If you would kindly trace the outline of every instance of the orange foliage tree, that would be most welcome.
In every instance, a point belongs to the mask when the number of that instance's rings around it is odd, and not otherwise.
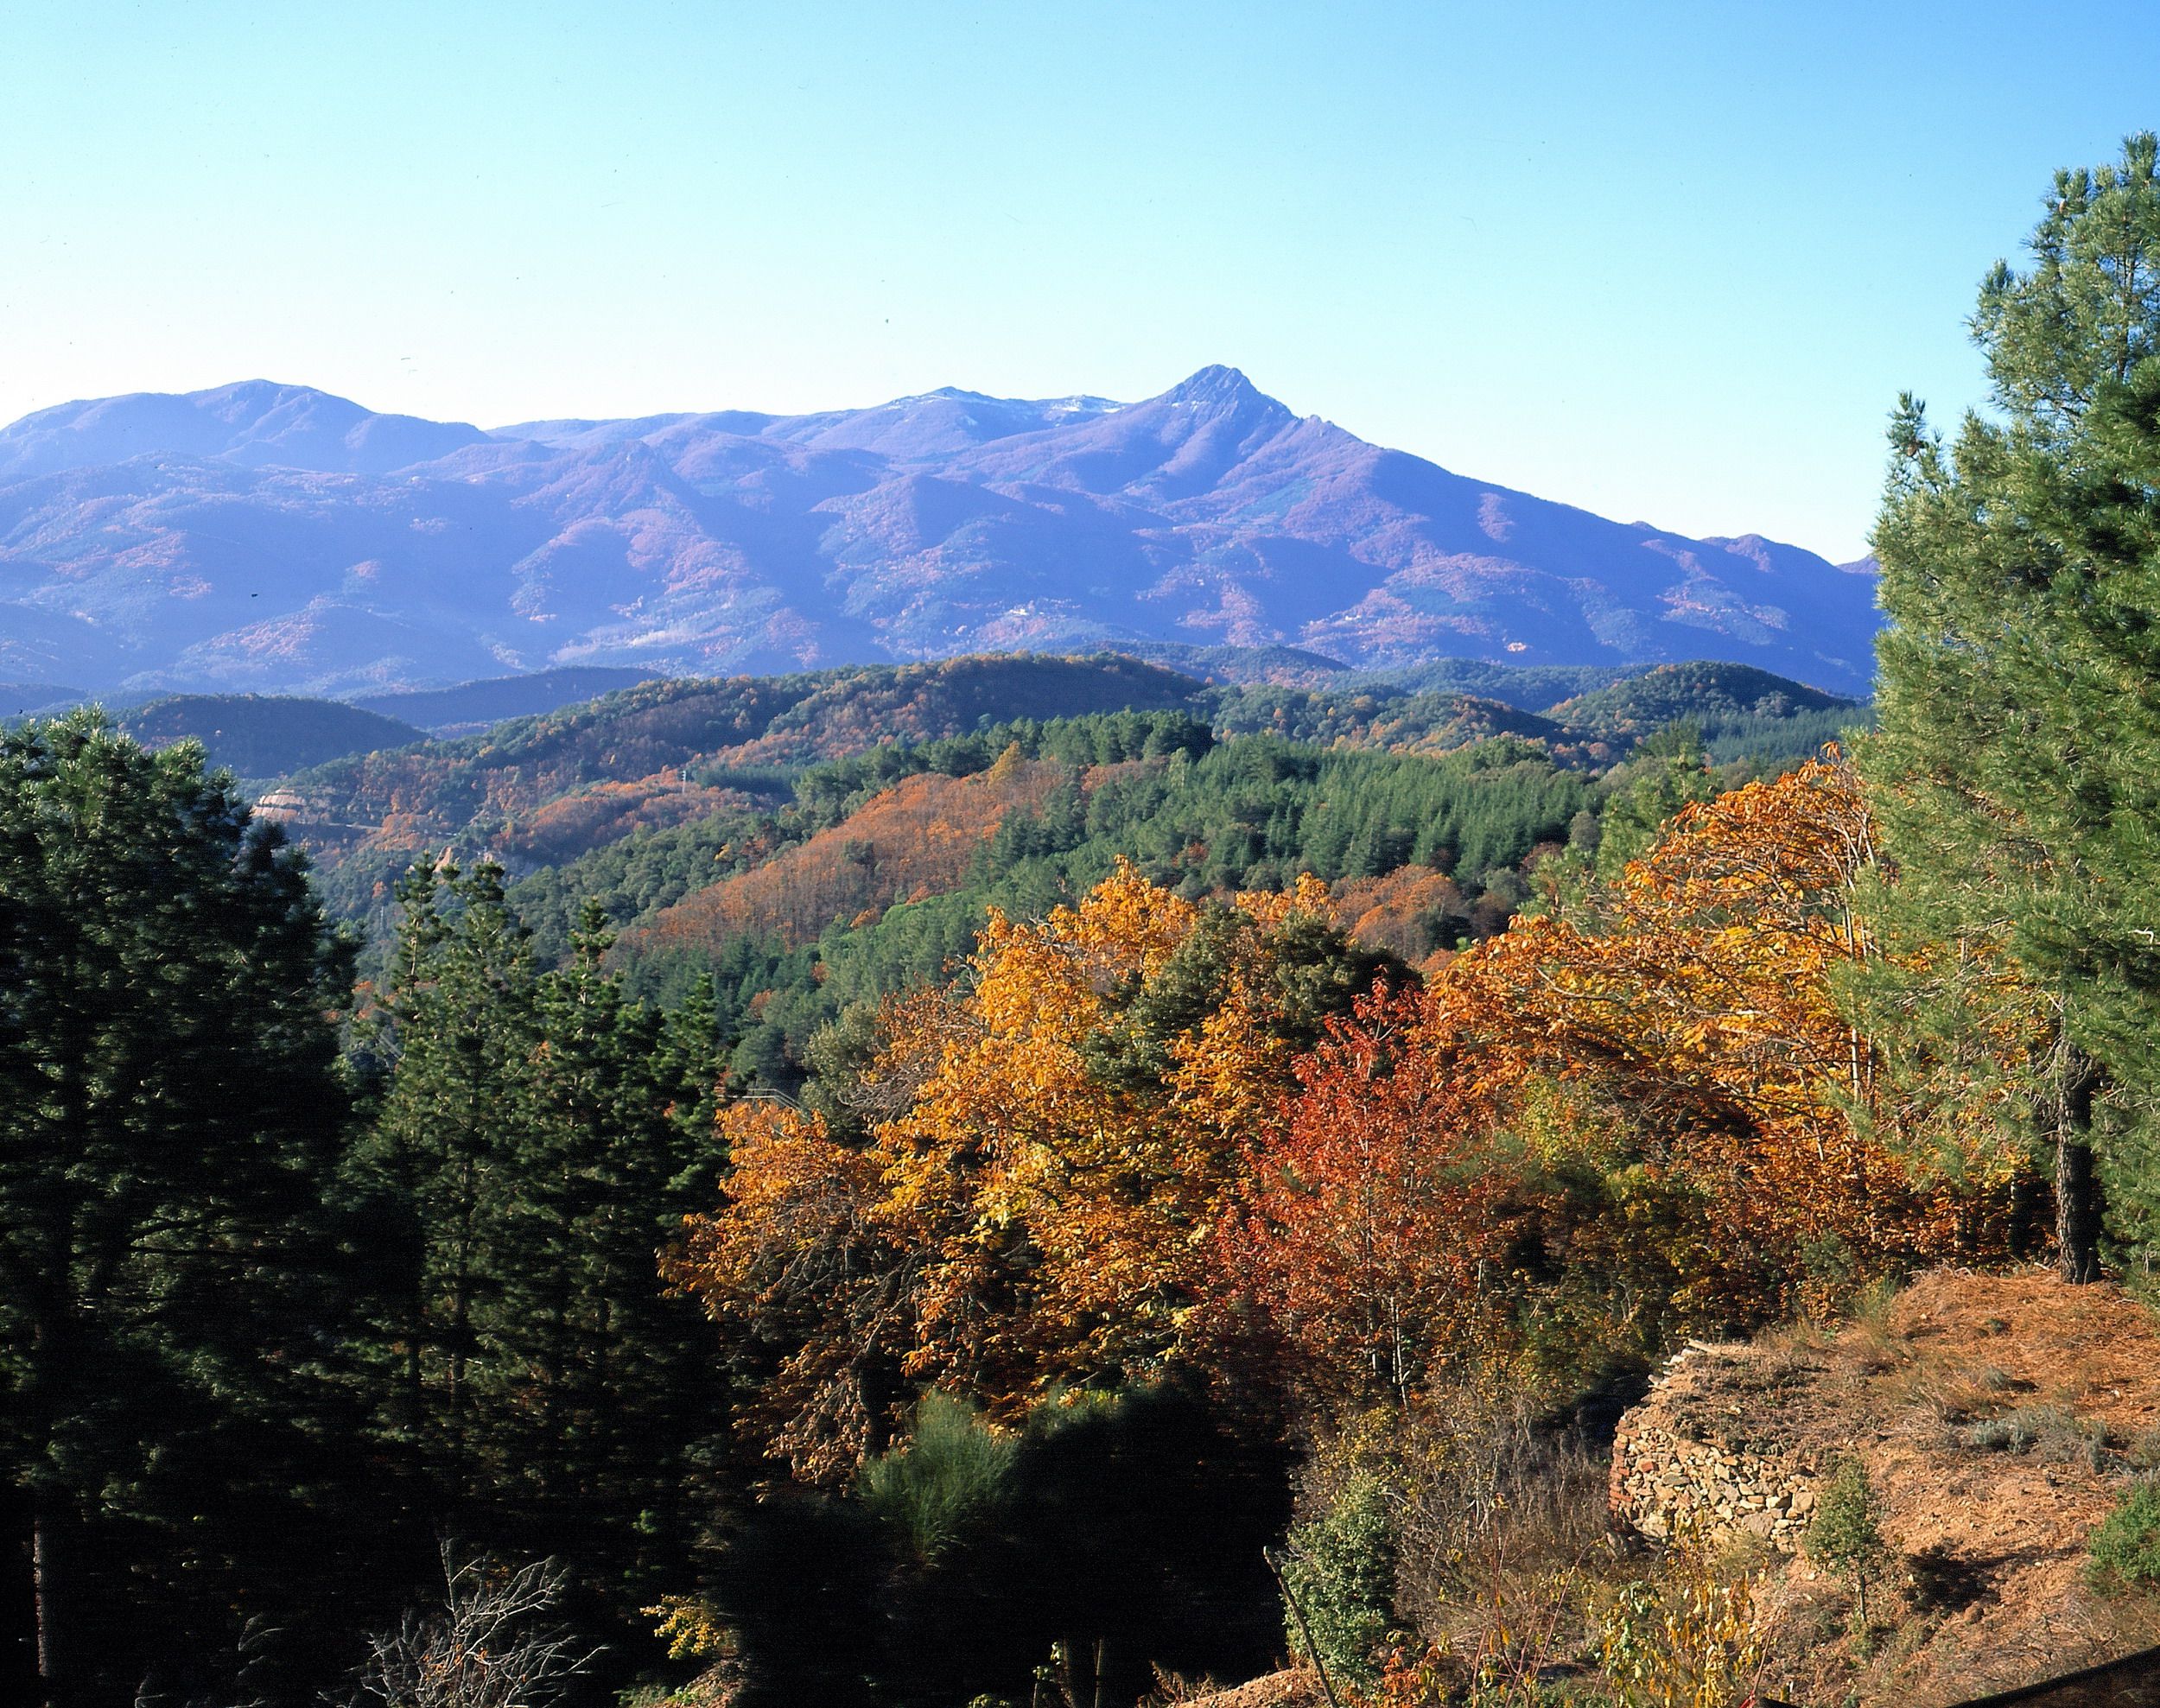
[[[1716,1284],[1733,1290],[1721,1308],[1742,1316],[1791,1305],[1811,1266],[1841,1270],[1984,1247],[2000,1235],[1985,1219],[2003,1177],[1977,1174],[1966,1191],[1915,1179],[1905,1159],[1874,1140],[1877,1054],[1839,996],[1842,979],[1877,953],[1858,903],[1876,854],[1874,826],[1853,768],[1836,756],[1686,809],[1655,848],[1593,898],[1587,919],[1528,919],[1463,960],[1443,983],[1447,995],[1502,1017],[1486,1045],[1511,1076],[1542,1075],[1591,1093],[1630,1131],[1645,1160],[1681,1171],[1706,1203],[1715,1247],[1736,1260]]]
[[[832,1475],[846,1455],[872,1449],[905,1394],[927,1383],[967,1390],[1007,1413],[1059,1386],[1111,1387],[1157,1372],[1190,1351],[1210,1286],[1214,1242],[1248,1143],[1282,1112],[1297,1057],[1388,962],[1355,949],[1325,919],[1325,887],[1306,879],[1290,896],[1243,895],[1229,905],[1187,901],[1124,865],[1078,903],[1032,923],[992,914],[963,988],[889,1005],[862,1101],[893,1106],[860,1151],[836,1145],[811,1117],[766,1114],[750,1142],[739,1142],[722,1208],[694,1223],[671,1273],[736,1331],[773,1347],[771,1414],[798,1419],[766,1437],[803,1475]],[[793,1278],[815,1273],[835,1290],[829,1310],[804,1318],[791,1311]],[[902,1386],[878,1388],[873,1372],[897,1373]]]
[[[1292,1117],[1258,1148],[1225,1273],[1270,1309],[1315,1381],[1407,1393],[1454,1354],[1523,1334],[1525,1316],[1545,1315],[1547,1348],[1631,1340],[1648,1349],[1677,1328],[1735,1325],[1789,1308],[1809,1295],[1908,1258],[2000,1251],[2006,1181],[2001,1171],[1923,1179],[1875,1138],[1876,1051],[1839,1002],[1840,976],[1875,952],[1855,900],[1874,854],[1872,825],[1852,768],[1835,758],[1687,809],[1650,853],[1571,917],[1528,918],[1452,960],[1425,989],[1367,1003],[1307,1064]]]
[[[1077,904],[1032,922],[993,914],[962,983],[886,1004],[869,1060],[842,1090],[864,1138],[843,1144],[816,1117],[769,1105],[736,1108],[727,1203],[692,1224],[671,1273],[725,1324],[759,1396],[745,1417],[766,1447],[813,1478],[843,1476],[926,1385],[965,1391],[1008,1418],[1056,1387],[1111,1387],[1263,1342],[1285,1353],[1303,1384],[1340,1400],[1382,1392],[1408,1400],[1458,1362],[1507,1359],[1518,1370],[1760,1319],[1907,1259],[2001,1250],[2004,1176],[1980,1159],[1956,1186],[1877,1141],[1876,1052],[1839,1003],[1839,980],[1876,954],[1857,903],[1874,854],[1872,825],[1852,770],[1835,757],[1686,810],[1651,852],[1562,916],[1530,918],[1452,959],[1422,987],[1399,962],[1356,949],[1328,918],[1337,901],[1309,878],[1289,894],[1190,901],[1123,866]]]

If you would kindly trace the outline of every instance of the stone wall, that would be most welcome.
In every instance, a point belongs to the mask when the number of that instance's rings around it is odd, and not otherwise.
[[[1760,1387],[1752,1368],[1760,1357],[1752,1348],[1692,1343],[1661,1371],[1643,1401],[1623,1416],[1616,1437],[1608,1498],[1616,1518],[1655,1540],[1692,1530],[1707,1540],[1747,1533],[1786,1553],[1797,1552],[1812,1518],[1820,1468],[1814,1454],[1793,1450],[1754,1425],[1746,1399]]]

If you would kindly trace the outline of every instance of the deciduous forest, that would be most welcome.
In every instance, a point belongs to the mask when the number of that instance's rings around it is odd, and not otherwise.
[[[7,1514],[0,1695],[54,1707],[335,1702],[1131,1708],[1306,1664],[1339,1705],[1738,1703],[1764,1665],[1744,1563],[1610,1540],[1604,1465],[1616,1419],[1680,1348],[1843,1318],[1925,1269],[2049,1263],[2067,1283],[2147,1286],[2160,1239],[2153,1061],[2160,974],[2160,187],[2150,136],[2101,169],[2062,175],[2023,258],[1988,276],[1974,320],[1994,401],[1944,434],[1903,401],[1876,538],[1887,619],[1873,711],[1732,666],[1679,666],[1525,708],[1447,686],[1203,683],[1131,660],[1015,659],[634,688],[573,709],[242,784],[189,740],[153,748],[91,710],[0,733],[0,1500]],[[1867,1596],[1877,1544],[1863,1470],[1826,1485],[1815,1554]]]

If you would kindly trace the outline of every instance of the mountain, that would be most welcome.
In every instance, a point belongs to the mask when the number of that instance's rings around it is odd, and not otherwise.
[[[48,683],[0,683],[0,718],[22,716],[58,712],[79,702],[85,697],[81,689],[71,686]]]
[[[475,427],[374,412],[318,390],[255,380],[187,395],[140,394],[58,406],[26,417],[0,432],[0,486],[60,471],[115,464],[139,456],[219,459],[248,467],[276,467],[328,473],[384,475],[413,464],[433,460],[487,437]]]
[[[202,741],[212,765],[228,767],[243,778],[269,778],[343,757],[426,742],[427,732],[393,718],[334,702],[281,696],[183,695],[160,698],[123,713],[118,721],[123,731],[150,746],[163,746],[189,737]]]
[[[357,697],[351,703],[365,709],[415,724],[438,736],[470,734],[510,719],[539,715],[651,679],[651,673],[629,669],[589,667],[556,670],[461,683],[446,688]]]
[[[1457,474],[1284,407],[1231,368],[1210,367],[1146,402],[1003,400],[950,389],[862,410],[791,416],[741,412],[524,423],[495,431],[372,412],[317,390],[256,382],[179,397],[142,395],[48,409],[0,432],[0,677],[81,682],[95,691],[190,688],[365,695],[551,668],[605,666],[681,675],[1119,645],[1296,650],[1357,669],[1401,668],[1452,657],[1528,665],[1636,665],[1715,656],[1843,692],[1864,691],[1871,672],[1873,575],[1759,537],[1699,540],[1595,515]]]
[[[1857,703],[1750,667],[1699,661],[1665,665],[1547,707],[1547,715],[1568,728],[1591,733],[1633,740],[1675,721],[1750,718],[1782,721],[1804,714],[1858,711]]]

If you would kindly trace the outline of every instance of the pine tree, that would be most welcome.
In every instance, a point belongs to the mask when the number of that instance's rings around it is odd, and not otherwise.
[[[1972,329],[1987,359],[1994,414],[1966,416],[1952,448],[1929,430],[1919,403],[1904,398],[1892,422],[1893,469],[1875,538],[1889,627],[1879,641],[1881,728],[1864,756],[1896,875],[1885,920],[1894,931],[1953,944],[1946,966],[2007,956],[2046,1002],[2049,1023],[2035,1061],[2036,1125],[2054,1143],[2062,1274],[2076,1282],[2098,1277],[2100,1222],[2093,1150],[2096,1110],[2130,1119],[2150,1096],[2160,992],[2160,197],[2153,136],[2131,137],[2114,165],[2057,174],[2023,271],[1998,263],[1984,283]],[[1944,1024],[1946,1003],[1909,1002],[1917,1030]]]
[[[349,956],[325,926],[298,858],[271,826],[252,821],[226,772],[206,775],[199,745],[147,752],[92,713],[0,733],[0,1466],[29,1543],[39,1690],[48,1705],[126,1690],[130,1664],[176,1627],[208,1648],[218,1616],[250,1599],[281,1544],[298,1549],[298,1465],[334,1409],[322,1380],[323,1350],[340,1327],[336,1241],[326,1206],[345,1131],[334,1011],[349,993]]]
[[[388,1082],[365,1153],[377,1200],[401,1253],[376,1344],[386,1427],[426,1464],[454,1521],[482,1540],[562,1554],[626,1608],[652,1597],[658,1569],[679,1564],[690,1540],[693,1459],[721,1417],[717,1369],[696,1305],[664,1290],[657,1259],[689,1211],[708,1200],[722,1160],[713,1123],[713,1089],[719,1075],[711,988],[701,983],[675,1015],[631,1000],[605,962],[611,940],[598,904],[585,905],[565,968],[540,972],[491,864],[464,873],[448,863],[410,876],[399,893],[404,924],[372,1047],[387,1064]]]
[[[1625,764],[1607,778],[1609,797],[1598,822],[1594,867],[1597,877],[1609,883],[1617,879],[1627,862],[1648,853],[1675,816],[1687,805],[1710,799],[1718,791],[1707,770],[1699,731],[1693,725],[1682,722],[1661,727],[1641,742]]]
[[[418,1453],[455,1512],[491,1488],[507,1444],[489,1415],[488,1394],[501,1340],[496,1325],[515,1284],[504,1269],[519,1260],[523,1158],[530,1147],[525,1100],[517,1093],[535,1041],[534,973],[524,934],[505,907],[499,868],[483,863],[468,874],[447,861],[436,869],[416,868],[397,892],[403,917],[391,983],[371,1028],[373,1051],[388,1064],[389,1083],[361,1159],[395,1256],[388,1260],[390,1314],[378,1334],[391,1432]]]

